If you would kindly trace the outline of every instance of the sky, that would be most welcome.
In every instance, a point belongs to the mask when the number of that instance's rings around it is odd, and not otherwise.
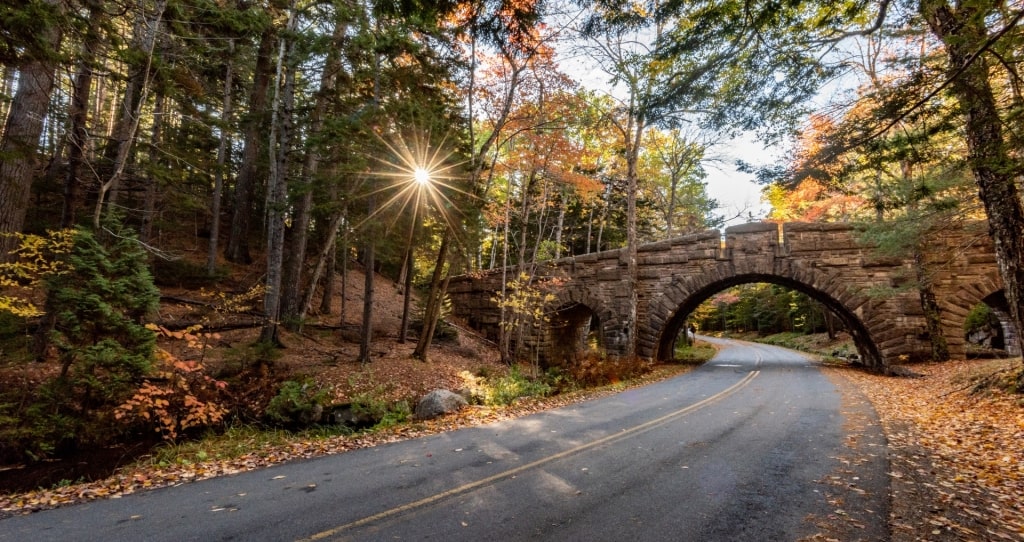
[[[751,133],[731,140],[724,140],[710,152],[714,159],[704,163],[707,174],[707,191],[709,196],[719,202],[718,214],[726,218],[726,227],[751,221],[751,216],[755,219],[763,218],[771,207],[761,199],[761,186],[755,183],[753,174],[737,171],[735,164],[737,159],[756,166],[772,165],[785,152],[780,147],[767,147]],[[594,60],[583,55],[570,53],[570,45],[556,44],[559,55],[559,64],[561,69],[585,88],[602,91],[615,96],[618,92],[607,83],[611,77],[599,67]]]
[[[767,148],[750,133],[732,140],[723,142],[715,152],[722,160],[704,165],[709,176],[706,178],[708,195],[719,202],[720,206],[718,213],[727,219],[726,226],[749,222],[751,214],[754,219],[764,218],[771,207],[761,199],[762,186],[754,182],[753,174],[737,171],[735,164],[736,159],[758,166],[772,165],[782,154],[782,149],[775,147]]]

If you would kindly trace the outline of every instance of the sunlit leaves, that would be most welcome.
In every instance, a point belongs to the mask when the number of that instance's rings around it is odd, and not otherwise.
[[[492,301],[505,310],[508,316],[501,324],[506,333],[516,329],[520,326],[526,324],[538,327],[549,320],[545,310],[547,305],[556,299],[550,291],[551,287],[556,285],[558,281],[551,279],[542,284],[533,282],[530,276],[525,273],[522,273],[508,281],[504,290],[504,295],[495,296]]]
[[[1024,450],[1021,444],[1024,433],[1024,411],[1019,398],[984,384],[1012,375],[1013,361],[961,361],[912,367],[923,377],[911,379],[875,376],[853,371],[842,373],[868,395],[883,421],[894,464],[891,477],[925,482],[939,498],[939,506],[956,508],[959,514],[955,517],[937,515],[936,507],[914,503],[932,516],[920,536],[925,538],[937,528],[950,529],[960,534],[963,539],[1010,540],[1024,532]]]
[[[24,319],[42,315],[42,310],[36,305],[41,284],[46,278],[70,270],[69,263],[63,256],[69,253],[73,244],[75,229],[49,231],[46,235],[22,234],[0,234],[0,235],[16,237],[19,241],[10,261],[0,261],[0,311],[6,311]]]
[[[128,425],[150,428],[167,440],[174,440],[189,429],[212,426],[221,422],[227,413],[226,408],[221,404],[222,392],[227,386],[225,382],[216,380],[209,376],[202,360],[184,360],[163,349],[159,349],[157,353],[158,367],[153,373],[147,375],[132,396],[113,410],[114,418]],[[202,332],[202,326],[196,325],[180,331],[174,331],[154,324],[146,327],[168,339],[185,341],[190,349],[205,350],[210,340],[220,338],[215,334]]]

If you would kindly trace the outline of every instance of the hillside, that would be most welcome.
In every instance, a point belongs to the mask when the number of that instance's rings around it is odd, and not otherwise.
[[[402,317],[403,295],[396,283],[378,274],[375,281],[371,362],[365,365],[357,362],[361,332],[364,274],[361,269],[351,269],[348,274],[345,292],[345,318],[340,317],[342,302],[341,295],[335,295],[330,314],[311,314],[300,333],[282,332],[283,348],[274,353],[280,356],[272,363],[275,380],[308,376],[330,392],[336,402],[345,402],[360,394],[372,392],[389,400],[411,399],[435,388],[457,388],[461,386],[460,371],[496,374],[506,370],[492,344],[465,327],[460,327],[455,339],[434,341],[427,363],[410,357],[417,341],[413,331],[403,344],[398,341]],[[239,364],[238,356],[259,337],[259,322],[251,316],[218,312],[194,291],[166,287],[158,320],[161,325],[177,328],[203,321],[218,334],[205,355],[208,364],[217,371],[232,370],[231,364]],[[186,360],[201,355],[200,349],[187,347],[183,342],[164,339],[160,344]],[[217,330],[250,321],[255,325],[238,329]],[[334,292],[342,292],[342,278],[335,276]],[[237,292],[245,292],[246,286],[238,283]],[[259,299],[252,311],[258,312]],[[202,303],[187,303],[188,298]]]
[[[434,341],[427,363],[410,357],[417,341],[414,333],[406,343],[398,342],[403,302],[402,295],[393,282],[379,275],[376,279],[371,363],[358,363],[364,275],[361,269],[350,270],[347,281],[344,326],[340,316],[341,296],[336,294],[331,313],[311,315],[299,334],[281,330],[283,347],[270,353],[253,347],[260,333],[260,301],[258,297],[239,304],[242,295],[253,286],[252,270],[239,266],[230,270],[229,277],[212,288],[162,286],[160,308],[152,320],[167,331],[158,340],[159,347],[181,360],[201,363],[206,373],[225,383],[231,416],[243,423],[256,421],[285,380],[311,382],[315,392],[326,392],[325,404],[341,404],[355,401],[385,404],[404,400],[412,404],[422,395],[436,388],[459,389],[466,386],[460,373],[500,375],[508,372],[492,345],[467,329],[461,329],[451,338]],[[41,462],[0,465],[0,494],[80,480],[91,480],[108,476],[116,468],[148,454],[160,440],[148,437],[99,449],[92,447]],[[60,370],[57,362],[25,363],[23,355],[5,355],[0,363],[0,389],[34,389]],[[190,337],[171,336],[197,324],[203,326]],[[341,276],[335,277],[335,292],[342,292]],[[257,358],[272,360],[257,367]],[[27,342],[28,335],[17,341]]]

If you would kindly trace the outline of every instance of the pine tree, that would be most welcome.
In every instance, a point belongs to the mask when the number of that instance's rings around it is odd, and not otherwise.
[[[106,431],[103,413],[124,400],[139,380],[151,367],[155,344],[155,334],[144,326],[143,318],[156,308],[160,296],[147,267],[147,258],[133,234],[119,227],[107,230],[112,240],[108,251],[89,230],[77,230],[73,247],[66,256],[69,271],[50,276],[46,283],[49,296],[47,309],[53,323],[47,339],[57,352],[61,368],[59,375],[46,386],[41,419],[50,421],[55,441],[73,437],[78,442],[88,441]]]

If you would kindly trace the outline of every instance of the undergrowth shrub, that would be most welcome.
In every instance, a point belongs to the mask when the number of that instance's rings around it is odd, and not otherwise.
[[[266,419],[275,424],[287,426],[307,426],[319,421],[323,413],[324,407],[331,396],[327,390],[322,388],[311,378],[306,377],[300,380],[287,380],[282,383],[276,396],[271,399],[264,412]]]
[[[60,369],[58,374],[42,384],[32,402],[23,412],[22,427],[32,434],[32,447],[44,456],[77,446],[107,443],[117,437],[121,428],[112,411],[131,395],[151,368],[156,338],[155,334],[143,325],[144,318],[156,308],[160,296],[148,271],[146,255],[132,233],[113,224],[108,224],[109,248],[103,246],[91,232],[75,230],[71,250],[56,257],[64,259],[61,272],[46,276],[46,339],[56,354]]]
[[[155,431],[166,440],[174,440],[186,431],[216,426],[224,421],[227,410],[222,404],[226,398],[226,383],[209,376],[202,360],[182,360],[161,349],[157,356],[161,366],[157,371],[146,376],[134,395],[115,409],[114,416],[129,427]],[[199,325],[186,330],[176,332],[156,327],[164,336],[188,341],[190,346],[205,349],[206,339],[199,332]]]
[[[222,422],[227,411],[221,404],[221,393],[226,384],[207,375],[205,365],[196,361],[174,360],[169,362],[170,367],[147,378],[130,399],[115,409],[114,416],[132,426],[150,427],[166,440],[174,440],[188,430],[213,426]]]
[[[638,357],[608,357],[595,353],[588,353],[580,356],[574,364],[566,369],[569,377],[579,385],[586,387],[613,384],[641,376],[651,370],[651,363]]]
[[[964,326],[965,335],[969,335],[988,328],[995,329],[999,329],[1001,325],[994,311],[987,305],[983,303],[979,303],[972,308],[965,319]]]
[[[396,402],[390,403],[385,413],[380,418],[378,422],[374,427],[377,428],[388,428],[409,421],[413,415],[413,410],[409,402],[404,400],[401,400]]]
[[[552,391],[551,387],[546,381],[530,378],[523,374],[518,367],[513,366],[508,375],[487,379],[486,383],[484,400],[485,404],[499,406],[512,404],[517,399],[523,397],[542,397],[550,395]]]
[[[413,411],[410,401],[403,399],[394,400],[394,394],[388,385],[376,384],[370,388],[353,394],[350,403],[350,407],[355,417],[367,420],[373,420],[372,427],[377,428],[386,428],[411,420]]]

